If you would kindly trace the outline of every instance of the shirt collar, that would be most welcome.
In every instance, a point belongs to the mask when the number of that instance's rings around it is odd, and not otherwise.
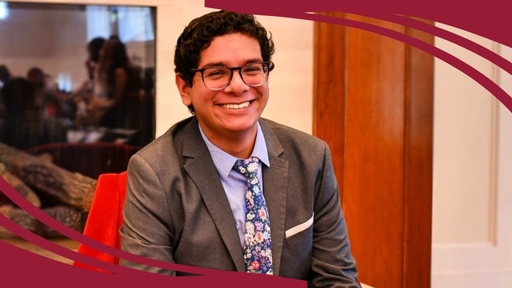
[[[235,163],[239,158],[235,157],[224,151],[219,148],[215,145],[207,138],[202,129],[200,124],[198,124],[201,136],[207,147],[209,151],[217,170],[221,177],[227,178],[233,167]],[[262,163],[269,167],[270,167],[267,148],[264,136],[261,128],[259,123],[257,123],[257,132],[256,136],[255,143],[251,156],[258,157]]]

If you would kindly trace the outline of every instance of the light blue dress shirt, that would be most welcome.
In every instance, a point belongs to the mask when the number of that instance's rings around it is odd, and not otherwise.
[[[213,144],[206,136],[199,125],[201,135],[209,151],[220,178],[222,184],[227,196],[233,214],[240,239],[242,247],[244,242],[245,210],[245,197],[247,181],[247,178],[233,169],[235,162],[239,159],[225,152]],[[266,143],[259,123],[257,123],[257,133],[254,147],[251,155],[259,158],[262,163],[268,167],[270,167]],[[263,191],[262,165],[259,166],[258,173],[258,179],[259,177],[262,193]]]

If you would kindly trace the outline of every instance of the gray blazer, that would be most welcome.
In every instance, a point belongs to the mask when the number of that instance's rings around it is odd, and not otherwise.
[[[124,224],[121,229],[121,246],[123,250],[149,258],[200,267],[245,272],[241,244],[228,200],[207,147],[201,137],[195,117],[191,117],[176,124],[164,134],[142,149],[131,158],[128,167],[128,179],[124,212]],[[346,225],[342,212],[336,179],[333,170],[329,148],[323,141],[310,135],[265,119],[259,119],[269,154],[270,168],[263,166],[263,189],[269,212],[273,250],[274,274],[285,277],[307,280],[310,287],[358,287],[355,261],[351,255]],[[121,260],[121,265],[174,276],[175,272]]]

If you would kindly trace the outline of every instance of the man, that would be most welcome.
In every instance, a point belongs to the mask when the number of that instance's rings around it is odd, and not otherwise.
[[[176,83],[183,102],[194,116],[178,123],[131,158],[128,168],[127,194],[124,209],[124,225],[121,229],[123,250],[146,257],[186,265],[217,269],[269,274],[306,280],[311,287],[359,287],[355,262],[351,255],[346,226],[340,206],[339,194],[328,147],[324,142],[312,136],[265,119],[260,118],[269,98],[268,77],[274,65],[271,61],[274,45],[266,30],[250,15],[219,11],[207,14],[192,21],[178,39],[175,53]],[[122,265],[159,273],[181,274],[122,261]]]

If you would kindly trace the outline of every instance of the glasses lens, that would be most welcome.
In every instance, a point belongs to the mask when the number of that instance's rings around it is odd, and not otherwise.
[[[243,79],[246,84],[250,86],[259,86],[263,84],[266,80],[268,75],[268,67],[266,64],[262,63],[252,63],[247,65],[242,68],[242,73]]]
[[[203,78],[205,86],[210,89],[216,90],[217,89],[222,89],[227,86],[229,81],[231,77],[231,70],[225,67],[212,67],[204,70],[203,74]]]

